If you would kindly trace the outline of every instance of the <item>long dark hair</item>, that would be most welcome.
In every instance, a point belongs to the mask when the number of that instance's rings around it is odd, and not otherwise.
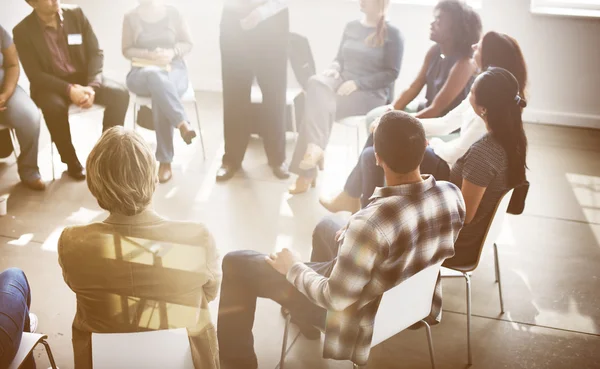
[[[366,42],[368,46],[375,47],[379,47],[384,46],[387,35],[387,28],[386,19],[385,15],[386,9],[389,3],[389,0],[378,0],[381,11],[381,16],[376,27],[375,32],[367,37]]]
[[[479,15],[473,8],[461,1],[457,0],[442,0],[436,5],[435,10],[442,12],[450,17],[451,21],[451,31],[453,40],[453,46],[456,53],[464,57],[471,57],[473,52],[471,46],[480,40],[482,29],[482,23]]]
[[[484,71],[492,66],[499,67],[508,70],[515,77],[519,84],[519,93],[521,97],[526,98],[527,76],[527,68],[522,51],[517,41],[513,38],[507,35],[492,31],[485,34],[482,40],[481,53],[482,70]]]
[[[497,67],[490,67],[481,74],[475,82],[474,95],[476,104],[485,108],[488,128],[492,137],[496,139],[505,150],[508,160],[508,184],[512,189],[524,182],[526,178],[526,163],[527,141],[522,122],[522,109],[527,106],[526,100],[519,94],[520,87],[515,76],[505,69]]]

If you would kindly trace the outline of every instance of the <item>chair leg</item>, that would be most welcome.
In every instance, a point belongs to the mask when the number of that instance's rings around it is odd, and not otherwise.
[[[360,158],[361,151],[360,142],[360,127],[358,126],[356,126],[356,143],[357,153],[357,157]]]
[[[495,242],[494,245],[494,254],[496,273],[496,280],[498,284],[499,297],[500,303],[501,312],[503,315],[505,311],[504,308],[503,296],[502,287],[501,276],[499,260],[497,244]]]
[[[204,143],[202,130],[200,122],[200,116],[199,114],[197,101],[194,101],[195,111],[197,124],[198,126],[200,139],[202,147],[203,159],[206,160],[206,156],[205,147]]]
[[[279,369],[284,369],[286,352],[287,350],[287,345],[289,329],[290,324],[291,320],[291,314],[288,313],[286,316],[285,321],[284,335],[283,338],[282,348],[280,360]]]
[[[420,321],[425,325],[426,332],[427,336],[429,349],[431,364],[433,369],[437,368],[436,367],[435,362],[435,356],[431,331],[430,326],[425,320]]]
[[[467,311],[467,335],[468,357],[468,365],[472,365],[471,339],[471,280],[470,276],[466,273],[462,274],[464,275],[466,282],[466,289]]]
[[[54,144],[52,140],[52,138],[50,143],[51,159],[51,164],[52,176],[52,180],[55,181],[55,167],[54,148]]]
[[[297,129],[296,114],[296,110],[295,103],[292,103],[290,106],[291,116],[292,126],[294,137],[294,139],[296,139],[298,135]]]
[[[10,127],[9,131],[13,147],[13,153],[16,161],[18,162],[18,156],[16,148],[17,141],[18,142],[15,130],[11,128]]]
[[[133,107],[133,128],[134,132],[136,130],[137,122],[137,103],[134,102]]]
[[[51,349],[48,343],[44,340],[41,341],[41,342],[44,346],[46,350],[51,366],[54,369],[58,369],[55,362]]]

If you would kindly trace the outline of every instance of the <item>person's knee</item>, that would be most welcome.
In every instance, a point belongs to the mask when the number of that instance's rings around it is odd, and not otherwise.
[[[2,272],[2,275],[5,275],[8,279],[15,280],[22,280],[26,279],[24,271],[18,268],[12,267],[11,267]]]
[[[54,116],[59,115],[68,115],[69,103],[65,99],[60,96],[56,95],[48,95],[36,101],[45,116],[46,115]]]
[[[361,154],[360,159],[361,164],[363,167],[368,166],[373,167],[371,166],[376,166],[376,161],[375,152],[373,147],[367,147],[369,148],[365,148]]]
[[[338,224],[334,215],[328,215],[321,220],[314,229],[312,237],[313,237],[313,245],[318,244],[322,241],[331,238],[335,238],[335,233],[339,229]]]
[[[144,72],[144,76],[150,88],[156,87],[159,88],[169,81],[167,74],[163,70],[159,68],[145,68]]]
[[[244,268],[243,266],[247,263],[247,257],[246,252],[242,251],[234,251],[226,254],[223,259],[222,264],[223,275],[231,275]]]

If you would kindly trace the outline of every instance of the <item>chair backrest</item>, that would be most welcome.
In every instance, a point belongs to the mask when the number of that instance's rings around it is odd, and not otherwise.
[[[375,317],[373,338],[371,345],[373,347],[427,317],[431,312],[433,296],[437,279],[439,274],[442,262],[422,270],[400,284],[387,291],[383,294]]]
[[[502,229],[504,222],[505,216],[507,212],[508,208],[514,189],[511,189],[502,196],[497,204],[493,214],[489,222],[488,227],[482,241],[477,260],[473,268],[473,271],[477,266],[482,254],[484,248],[489,246],[493,246],[497,239]]]
[[[24,332],[22,335],[20,345],[18,350],[15,356],[10,364],[7,369],[18,369],[25,360],[30,354],[33,350],[35,346],[43,340],[47,339],[47,335],[35,333],[30,333]]]
[[[157,369],[194,369],[188,337],[187,330],[182,328],[178,329],[130,333],[116,333],[106,334],[92,333],[92,357],[94,369],[123,369],[134,368]]]

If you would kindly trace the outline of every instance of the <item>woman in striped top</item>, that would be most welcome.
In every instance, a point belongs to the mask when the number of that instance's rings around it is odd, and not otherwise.
[[[487,132],[482,138],[472,145],[465,155],[459,159],[453,167],[449,179],[461,189],[466,205],[466,213],[465,224],[455,244],[455,256],[443,264],[449,266],[460,266],[469,265],[477,261],[479,246],[484,236],[495,208],[503,194],[525,182],[526,178],[526,161],[527,141],[523,127],[522,110],[527,105],[525,99],[521,97],[519,85],[516,78],[505,68],[491,67],[481,74],[474,83],[470,96],[470,102],[475,112],[484,120]]]

